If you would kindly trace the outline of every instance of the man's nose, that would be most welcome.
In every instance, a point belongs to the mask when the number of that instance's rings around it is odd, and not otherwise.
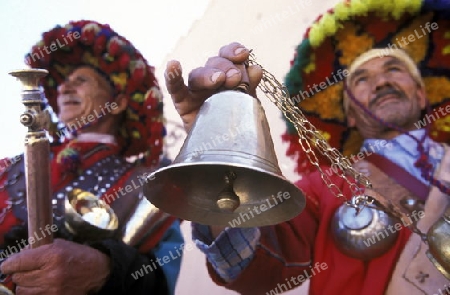
[[[69,80],[65,80],[64,82],[59,85],[57,89],[59,94],[66,94],[72,92],[74,90],[73,85],[73,83]]]
[[[383,73],[379,73],[373,77],[372,86],[373,90],[377,91],[383,88],[388,85],[390,85],[390,81],[388,77]]]

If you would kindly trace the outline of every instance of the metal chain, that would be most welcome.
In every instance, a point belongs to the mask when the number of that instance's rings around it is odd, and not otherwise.
[[[257,65],[261,68],[263,73],[261,83],[259,83],[258,88],[282,111],[285,116],[295,127],[299,136],[299,143],[311,164],[316,167],[320,174],[322,180],[335,197],[344,199],[347,204],[355,209],[359,213],[365,206],[373,204],[374,199],[364,194],[364,188],[371,188],[372,184],[368,178],[354,169],[351,164],[350,160],[341,154],[337,149],[330,146],[327,141],[317,129],[308,120],[297,105],[293,102],[285,85],[281,83],[269,72],[256,62],[254,53],[250,52],[249,65]],[[328,175],[324,172],[320,166],[319,161],[313,149],[314,146],[319,152],[330,160],[332,166],[337,164],[338,169],[332,171],[348,183],[353,195],[349,201],[339,188],[331,180]],[[347,175],[353,176],[354,181],[349,180]]]

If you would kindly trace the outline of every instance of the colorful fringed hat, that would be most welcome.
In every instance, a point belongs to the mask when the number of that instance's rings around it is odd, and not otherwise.
[[[42,81],[46,97],[54,112],[58,113],[57,98],[57,86],[77,67],[84,65],[91,66],[106,76],[113,85],[117,94],[122,93],[128,98],[128,105],[117,138],[123,157],[138,157],[144,160],[146,165],[153,165],[158,163],[162,150],[163,143],[162,139],[164,135],[162,95],[154,73],[154,68],[150,66],[142,55],[128,40],[111,29],[109,25],[87,20],[73,21],[63,27],[57,26],[42,35],[42,40],[32,47],[31,52],[26,55],[25,62],[33,68],[47,69],[49,73]],[[57,130],[51,129],[50,132],[56,142],[61,139],[56,133]]]
[[[425,85],[428,99],[432,108],[450,104],[450,0],[348,0],[340,3],[317,18],[311,27],[307,29],[301,44],[297,47],[290,71],[285,78],[285,82],[291,96],[298,104],[311,123],[317,128],[333,147],[337,148],[345,155],[357,154],[361,146],[363,139],[356,129],[348,128],[343,107],[343,81],[348,68],[356,57],[372,48],[400,48],[405,50],[417,64],[421,72]],[[300,147],[296,130],[289,122],[288,127],[283,139],[289,142],[287,155],[296,157],[298,161],[297,172],[304,173],[313,169]],[[450,113],[431,123],[430,137],[441,142],[450,142]]]

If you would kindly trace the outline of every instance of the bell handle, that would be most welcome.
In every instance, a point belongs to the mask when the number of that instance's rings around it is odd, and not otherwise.
[[[247,94],[249,93],[250,81],[247,69],[248,69],[248,59],[245,63],[236,65],[236,66],[241,72],[241,83],[234,89],[236,90],[244,93]]]

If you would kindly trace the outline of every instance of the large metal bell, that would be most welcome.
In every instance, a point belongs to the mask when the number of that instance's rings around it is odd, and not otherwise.
[[[283,177],[279,167],[270,133],[269,126],[260,101],[247,94],[236,91],[225,91],[214,95],[205,101],[190,132],[173,164],[157,171],[150,176],[150,180],[144,189],[144,194],[149,201],[162,210],[183,219],[193,221],[201,224],[242,227],[273,225],[293,218],[305,208],[305,198],[301,191]]]

